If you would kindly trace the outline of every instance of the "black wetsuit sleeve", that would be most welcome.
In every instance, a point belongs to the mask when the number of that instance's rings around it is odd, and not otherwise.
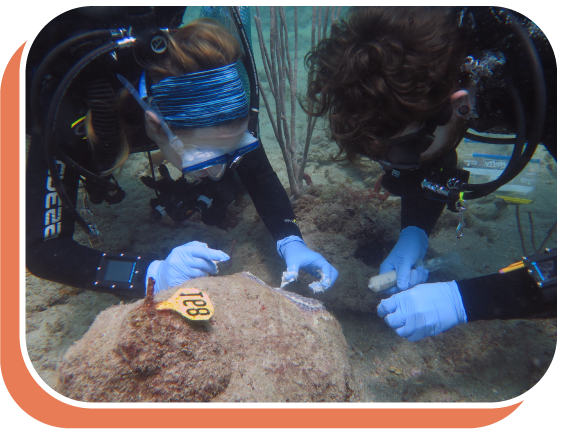
[[[29,271],[36,276],[68,285],[79,287],[84,287],[93,281],[96,269],[101,257],[101,252],[78,244],[72,239],[75,227],[73,219],[68,211],[63,209],[61,200],[56,192],[48,172],[43,137],[37,134],[33,134],[29,145],[26,172],[26,264]],[[57,164],[62,182],[71,201],[76,204],[79,177],[76,173],[69,169],[62,163]]]
[[[442,157],[432,162],[413,173],[406,173],[394,174],[394,171],[387,171],[382,180],[382,186],[393,194],[401,196],[401,229],[411,226],[417,227],[423,230],[429,237],[446,205],[445,202],[436,200],[431,198],[422,191],[421,187],[421,183],[424,178],[432,177],[433,174],[446,168],[451,169],[456,168],[457,162],[457,154],[455,150],[452,150],[443,155]]]
[[[261,144],[258,148],[246,154],[237,169],[237,173],[250,196],[259,215],[274,239],[278,241],[288,236],[293,235],[301,237],[301,233],[295,221],[295,215],[287,194],[279,179],[273,169]]]
[[[75,228],[74,218],[62,205],[61,200],[54,188],[48,170],[43,138],[36,133],[32,136],[28,151],[26,174],[26,267],[35,276],[70,286],[87,289],[113,293],[109,290],[99,290],[94,285],[95,278],[102,256],[102,252],[80,244],[73,239]],[[72,203],[76,205],[79,177],[77,173],[58,162],[61,180]],[[135,289],[119,295],[131,297],[142,297],[145,293],[144,287],[136,287]]]
[[[556,317],[556,299],[548,301],[524,268],[504,274],[495,274],[463,280],[457,282],[467,317],[468,322],[479,320],[504,319],[513,319],[535,317]]]
[[[401,202],[401,230],[409,226],[415,226],[423,230],[427,235],[429,237],[439,218],[446,204],[446,203],[422,197],[402,197]]]

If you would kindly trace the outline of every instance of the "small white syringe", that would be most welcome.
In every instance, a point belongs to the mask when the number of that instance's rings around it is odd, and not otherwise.
[[[458,252],[453,251],[445,254],[445,255],[428,260],[423,263],[420,259],[418,265],[422,265],[430,272],[432,272],[443,268],[461,263],[461,258]],[[377,292],[387,289],[396,285],[397,279],[397,275],[395,270],[382,274],[370,278],[368,286],[372,291]]]

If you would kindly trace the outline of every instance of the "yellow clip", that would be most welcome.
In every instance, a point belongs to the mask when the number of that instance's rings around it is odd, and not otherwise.
[[[531,200],[518,198],[512,197],[503,196],[499,195],[495,195],[496,197],[504,199],[506,202],[516,204],[529,204],[533,201]]]
[[[523,268],[525,266],[523,262],[521,261],[514,263],[509,265],[509,266],[499,270],[499,273],[503,274]]]
[[[193,288],[179,289],[173,296],[166,301],[161,302],[156,306],[157,310],[163,310],[168,309],[176,311],[190,320],[197,321],[202,321],[209,320],[212,316],[214,312],[214,308],[208,295],[200,290]]]

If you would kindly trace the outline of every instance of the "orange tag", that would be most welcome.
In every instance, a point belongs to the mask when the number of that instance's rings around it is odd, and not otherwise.
[[[195,288],[191,288],[187,289],[180,289],[170,298],[166,301],[161,302],[155,307],[159,310],[170,309],[178,312],[188,319],[196,321],[201,321],[208,320],[212,317],[214,310],[211,300],[207,294]]]

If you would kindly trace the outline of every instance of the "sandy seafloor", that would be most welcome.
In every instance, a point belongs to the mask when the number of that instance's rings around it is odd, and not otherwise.
[[[306,170],[313,182],[294,209],[307,246],[326,257],[341,273],[331,291],[317,296],[340,321],[348,343],[350,361],[362,391],[357,394],[362,401],[387,402],[406,401],[475,402],[508,400],[526,392],[541,378],[549,366],[555,351],[557,326],[556,319],[482,321],[456,327],[441,335],[412,343],[398,336],[373,312],[380,298],[367,290],[368,278],[378,273],[378,267],[397,239],[399,231],[400,200],[394,196],[383,202],[369,195],[382,170],[374,162],[364,162],[359,166],[341,167],[329,161],[336,146],[327,140],[322,121],[318,121]],[[221,274],[249,271],[271,286],[278,287],[285,265],[275,250],[275,243],[260,220],[247,194],[230,207],[231,228],[226,231],[204,225],[195,217],[186,225],[176,224],[167,217],[157,222],[149,219],[149,199],[154,197],[153,191],[143,185],[138,177],[149,173],[146,154],[136,154],[129,159],[117,180],[128,195],[123,202],[114,206],[91,206],[108,251],[133,252],[157,252],[162,259],[176,246],[196,239],[233,255],[230,268],[221,267]],[[114,296],[79,290],[36,278],[26,273],[26,342],[30,358],[38,374],[49,386],[56,388],[57,364],[70,345],[81,337],[101,310],[121,302]],[[523,254],[515,217],[515,206],[502,204],[499,198],[489,197],[469,202],[464,237],[457,240],[454,234],[459,217],[445,210],[431,237],[427,257],[434,257],[455,249],[462,255],[462,265],[430,274],[429,282],[466,278],[490,274],[520,259]],[[539,149],[534,157],[540,160],[539,179],[530,204],[521,206],[521,219],[528,252],[532,249],[527,211],[533,217],[536,247],[556,220],[556,165],[544,149]],[[288,183],[282,155],[265,111],[262,107],[260,118],[262,140],[272,165],[286,188]],[[307,286],[314,278],[303,274],[298,282],[287,286],[289,290],[312,296]],[[300,32],[300,46],[307,48],[311,28],[306,25]],[[492,148],[486,146],[468,147],[463,143],[458,152],[483,152]],[[305,117],[299,114],[297,129],[299,138],[305,134]],[[257,53],[259,76],[267,88],[260,57]],[[557,247],[555,232],[546,246]],[[88,242],[80,232],[75,235],[83,244]],[[256,34],[253,41],[256,50]]]

